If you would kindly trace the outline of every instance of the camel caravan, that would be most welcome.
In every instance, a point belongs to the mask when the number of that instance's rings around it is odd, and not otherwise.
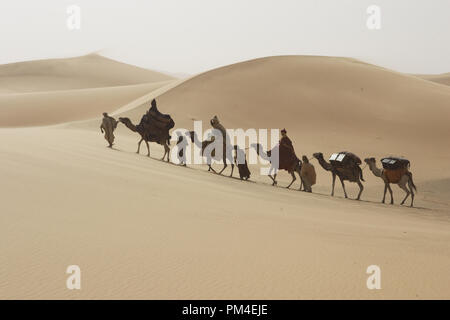
[[[147,156],[150,157],[150,149],[149,142],[155,142],[163,146],[165,151],[161,160],[169,161],[171,135],[170,130],[176,125],[170,115],[161,113],[157,107],[156,100],[153,99],[149,110],[143,115],[139,124],[135,125],[129,118],[121,117],[117,120],[105,113],[100,128],[111,149],[114,143],[114,131],[120,122],[132,131],[140,135],[137,151],[139,155],[141,143],[144,141],[147,147]],[[258,143],[249,145],[256,151],[258,156],[270,163],[269,173],[267,174],[272,181],[272,187],[277,185],[277,170],[285,170],[292,176],[292,180],[286,188],[290,188],[297,178],[296,173],[300,180],[299,190],[312,193],[312,186],[316,184],[316,174],[315,169],[305,154],[301,160],[297,157],[292,142],[287,135],[287,131],[284,128],[281,132],[282,137],[277,145],[270,150],[264,151],[262,145]],[[187,133],[187,138],[199,148],[202,157],[206,157],[206,162],[209,171],[221,175],[231,162],[231,173],[229,177],[233,177],[234,167],[237,166],[241,180],[248,180],[251,174],[248,166],[246,152],[237,145],[232,145],[226,129],[220,122],[216,115],[210,121],[211,127],[221,134],[223,148],[214,148],[215,136],[211,137],[207,140],[201,141],[194,130]],[[375,176],[382,179],[385,185],[382,203],[385,203],[386,192],[389,191],[391,200],[389,204],[394,204],[393,193],[390,184],[396,184],[407,194],[401,202],[402,206],[410,195],[412,208],[416,189],[410,170],[410,161],[403,158],[390,156],[381,159],[382,168],[377,167],[376,159],[372,157],[363,160]],[[344,181],[356,183],[360,190],[355,200],[360,200],[364,187],[362,183],[364,179],[361,159],[352,152],[342,151],[331,155],[327,162],[322,152],[313,153],[311,160],[315,158],[323,169],[330,172],[332,176],[331,196],[334,196],[336,177],[340,180],[345,198],[348,198]],[[186,166],[185,149],[188,145],[184,137],[178,133],[177,147],[179,151],[177,155],[180,165]],[[213,160],[223,162],[223,168],[218,173],[212,166]]]

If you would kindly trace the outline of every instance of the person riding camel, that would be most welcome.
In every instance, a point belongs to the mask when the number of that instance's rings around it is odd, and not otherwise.
[[[298,157],[296,156],[292,141],[288,138],[286,129],[282,129],[281,132],[282,137],[279,142],[279,169],[286,169],[289,173],[293,172],[295,168],[299,161]]]
[[[104,111],[103,116],[102,123],[100,127],[102,133],[104,133],[104,137],[107,141],[109,143],[109,147],[112,148],[114,141],[115,138],[113,133],[117,126],[118,122],[117,120],[110,116],[105,112]]]

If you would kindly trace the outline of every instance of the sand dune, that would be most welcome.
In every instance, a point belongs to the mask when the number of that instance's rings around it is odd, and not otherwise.
[[[117,62],[94,54],[68,59],[57,59],[23,62],[0,66],[0,127],[16,127],[49,125],[92,118],[104,112],[111,112],[136,99],[157,89],[172,83],[175,79],[164,74]]]
[[[291,125],[290,131],[301,133],[317,129],[318,124],[331,130],[355,133],[366,136],[373,135],[394,135],[395,139],[430,138],[441,140],[450,133],[450,129],[446,124],[446,119],[450,114],[448,103],[450,99],[450,88],[442,87],[420,81],[413,77],[363,63],[353,59],[298,56],[289,56],[259,59],[229,66],[208,72],[191,79],[160,97],[160,104],[169,112],[179,112],[179,125],[190,125],[190,118],[208,120],[212,113],[220,115],[224,122],[234,126],[252,127],[257,126],[282,128]],[[404,125],[415,124],[414,136],[419,130],[421,135],[411,137],[411,133]],[[433,125],[433,130],[421,130],[429,127]]]
[[[203,120],[206,128],[213,114],[218,116],[228,128],[286,128],[298,153],[310,155],[314,152],[321,151],[327,154],[340,150],[352,150],[363,157],[368,156],[380,157],[391,154],[414,158],[413,167],[420,179],[442,178],[450,175],[448,147],[450,132],[447,120],[450,116],[450,88],[429,82],[352,59],[325,57],[299,56],[287,56],[253,60],[213,70],[189,79],[158,97],[160,109],[174,116],[177,127],[192,129],[192,119]],[[123,113],[137,122],[148,107],[148,103]]]
[[[78,89],[104,87],[113,87],[125,85],[132,85],[153,82],[159,82],[173,80],[173,77],[157,72],[148,70],[122,63],[95,54],[86,55],[86,56],[64,59],[54,59],[14,63],[0,66],[0,93],[16,93]]]
[[[426,80],[449,86],[450,86],[450,73],[443,73],[445,74],[431,75],[417,75],[417,76]]]
[[[0,96],[0,126],[15,126],[25,118],[28,126],[60,123],[54,127],[0,128],[0,175],[3,179],[0,189],[3,198],[0,216],[0,265],[0,298],[116,298],[159,299],[270,298],[274,299],[349,298],[385,299],[390,298],[450,298],[448,283],[450,260],[450,153],[448,148],[450,87],[441,85],[351,59],[324,57],[289,56],[258,59],[224,67],[184,80],[100,88],[27,93]],[[365,168],[365,190],[361,201],[345,200],[339,185],[334,198],[329,196],[331,177],[314,161],[319,181],[311,194],[269,186],[269,178],[257,175],[257,166],[252,166],[252,183],[207,173],[205,166],[181,167],[155,160],[162,155],[162,146],[151,143],[152,158],[135,154],[138,136],[122,125],[117,128],[115,150],[109,149],[98,129],[100,112],[110,104],[112,114],[129,116],[133,121],[138,121],[156,95],[160,111],[172,114],[177,127],[191,128],[193,119],[204,120],[205,130],[211,117],[217,114],[228,128],[286,128],[299,155],[320,151],[326,154],[346,149],[364,156],[404,155],[412,161],[412,170],[419,192],[414,209],[397,205],[403,193],[394,186],[395,206],[379,204],[384,185]],[[66,290],[66,266],[78,264],[82,271],[82,291]],[[366,268],[374,263],[382,269],[382,290],[368,290]],[[281,172],[279,186],[286,186],[290,176]],[[350,197],[357,195],[355,185],[347,184]]]
[[[110,87],[86,89],[14,94],[0,94],[0,127],[18,127],[52,125],[72,121],[88,119],[102,114],[102,112],[112,112],[121,107],[128,102],[157,89],[170,83],[165,81],[144,84],[114,87]]]

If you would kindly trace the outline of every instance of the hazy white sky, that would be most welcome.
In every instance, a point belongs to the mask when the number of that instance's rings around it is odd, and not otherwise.
[[[187,73],[192,74],[235,62],[264,56],[289,54],[310,55],[349,56],[400,71],[414,73],[439,73],[450,72],[450,0],[114,0],[0,0],[0,36],[1,42],[0,63],[47,58],[76,56],[94,52],[122,61],[152,69],[176,73]],[[373,4],[381,7],[381,30],[369,30],[366,25],[367,17],[367,7]],[[81,30],[69,30],[66,24],[68,6],[74,4],[81,8]]]

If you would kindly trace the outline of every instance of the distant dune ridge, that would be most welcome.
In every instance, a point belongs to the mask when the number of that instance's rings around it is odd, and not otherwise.
[[[0,66],[0,93],[16,93],[78,89],[106,87],[112,87],[173,80],[174,78],[168,75],[158,72],[152,71],[112,60],[95,54],[91,54],[85,56],[73,58],[61,59],[53,59],[23,62],[13,63]]]
[[[417,76],[429,81],[430,81],[445,85],[450,86],[450,73],[443,73],[445,74],[431,75],[417,75]]]
[[[54,59],[15,63],[0,66],[0,127],[17,127],[43,125],[49,125],[92,118],[104,112],[111,112],[133,100],[147,93],[166,85],[175,80],[173,77],[160,73],[117,62],[95,54],[67,59]]]
[[[346,298],[384,299],[389,298],[428,298],[449,299],[450,231],[450,150],[448,146],[450,110],[450,87],[447,82],[448,74],[436,76],[407,75],[349,58],[302,56],[285,56],[261,58],[218,68],[186,79],[180,79],[118,62],[96,55],[74,58],[33,61],[0,66],[0,168],[2,204],[0,230],[0,298],[49,298],[202,299],[253,298],[257,299]],[[418,192],[413,209],[398,206],[404,195],[397,186],[393,186],[395,205],[381,205],[383,182],[364,167],[365,188],[361,201],[345,200],[338,181],[335,198],[330,197],[331,176],[313,159],[318,178],[312,194],[270,186],[270,179],[258,174],[258,166],[251,166],[253,183],[222,177],[206,172],[206,166],[181,167],[157,161],[164,154],[161,146],[151,142],[151,158],[135,154],[139,137],[119,123],[114,148],[110,150],[99,129],[101,113],[105,111],[116,117],[125,116],[137,124],[153,98],[157,99],[159,111],[172,115],[177,128],[192,129],[193,120],[203,120],[204,130],[209,128],[209,120],[216,114],[226,128],[286,128],[299,157],[321,151],[327,159],[333,151],[352,151],[362,158],[395,155],[408,157]],[[72,264],[78,264],[82,271],[82,291],[67,291],[65,269]],[[380,266],[382,273],[382,290],[368,290],[366,268],[374,264]],[[279,174],[279,186],[286,186],[291,177],[285,172]],[[346,182],[349,196],[355,198],[358,187]]]

